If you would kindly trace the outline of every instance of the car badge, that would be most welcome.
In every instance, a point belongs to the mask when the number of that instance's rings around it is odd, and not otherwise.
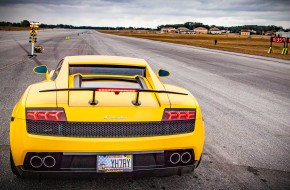
[[[117,120],[121,120],[128,119],[128,117],[126,116],[105,116],[104,119]]]

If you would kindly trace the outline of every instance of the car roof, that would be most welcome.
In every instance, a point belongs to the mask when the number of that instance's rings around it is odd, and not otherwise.
[[[139,66],[144,66],[144,67],[148,66],[148,63],[143,59],[134,58],[128,57],[117,56],[113,56],[93,55],[82,55],[80,56],[69,56],[65,57],[65,61],[67,61],[70,65],[95,64],[107,64],[112,65],[112,64],[116,65],[120,65]]]

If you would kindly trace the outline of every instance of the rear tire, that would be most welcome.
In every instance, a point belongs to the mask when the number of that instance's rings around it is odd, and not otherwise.
[[[10,149],[10,164],[11,170],[13,174],[20,178],[22,178],[21,174],[20,174],[15,165],[13,159],[12,154]]]
[[[201,156],[195,168],[197,168],[199,166],[202,159],[202,154]]]

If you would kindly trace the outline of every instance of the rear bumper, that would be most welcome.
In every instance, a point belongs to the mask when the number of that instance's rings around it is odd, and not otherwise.
[[[19,168],[24,165],[24,161],[28,152],[51,152],[62,153],[66,152],[79,153],[118,153],[131,152],[136,153],[140,152],[161,151],[185,149],[190,149],[194,151],[194,156],[193,160],[200,160],[204,142],[204,130],[203,121],[200,119],[196,119],[194,132],[184,134],[161,136],[146,137],[126,138],[85,138],[63,137],[32,135],[27,133],[25,120],[15,118],[17,119],[10,123],[10,142],[11,150],[15,166]]]
[[[97,168],[97,163],[98,155],[103,155],[104,153],[31,153],[27,153],[25,158],[24,165],[16,167],[20,175],[24,178],[38,177],[51,178],[83,178],[95,178],[99,177],[103,178],[126,177],[134,177],[159,176],[159,177],[175,175],[180,175],[192,172],[198,165],[199,161],[193,159],[194,155],[193,150],[188,149],[184,150],[158,151],[150,152],[128,153],[123,154],[132,154],[133,160],[133,170],[129,172],[107,173],[99,172]],[[47,156],[51,156],[55,158],[56,162],[53,167],[48,167],[43,164],[39,167],[32,167],[31,159],[36,156],[43,158]],[[191,156],[189,160],[183,163],[181,158],[177,163],[173,163],[170,161],[171,155],[176,154],[182,155],[182,153],[190,153]]]
[[[140,170],[131,172],[117,173],[98,173],[94,171],[77,171],[79,172],[71,171],[38,171],[24,170],[23,167],[19,166],[18,165],[17,169],[20,174],[22,178],[52,178],[56,179],[63,178],[61,179],[82,178],[86,179],[89,178],[110,178],[131,177],[135,178],[148,177],[156,176],[154,177],[163,177],[175,175],[182,175],[188,173],[190,173],[194,171],[195,165],[191,166],[182,166],[178,167],[162,168],[154,169]]]

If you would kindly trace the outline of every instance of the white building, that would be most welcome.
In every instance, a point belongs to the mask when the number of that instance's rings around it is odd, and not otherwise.
[[[161,28],[161,31],[159,32],[164,33],[176,33],[177,30],[176,29],[172,27],[167,27],[169,28]]]
[[[210,28],[209,31],[210,34],[220,34],[223,32],[221,30],[215,27],[214,28]]]
[[[230,31],[228,30],[221,30],[221,33],[230,33]]]
[[[285,31],[281,32],[277,31],[279,32],[276,32],[276,36],[279,37],[283,37],[290,38],[290,32],[283,32]]]
[[[203,27],[196,27],[198,28],[194,28],[194,32],[197,34],[207,34],[208,33],[208,29],[207,29]]]
[[[180,34],[194,34],[194,31],[189,29],[185,27],[179,27],[178,29],[177,27],[177,32]]]

